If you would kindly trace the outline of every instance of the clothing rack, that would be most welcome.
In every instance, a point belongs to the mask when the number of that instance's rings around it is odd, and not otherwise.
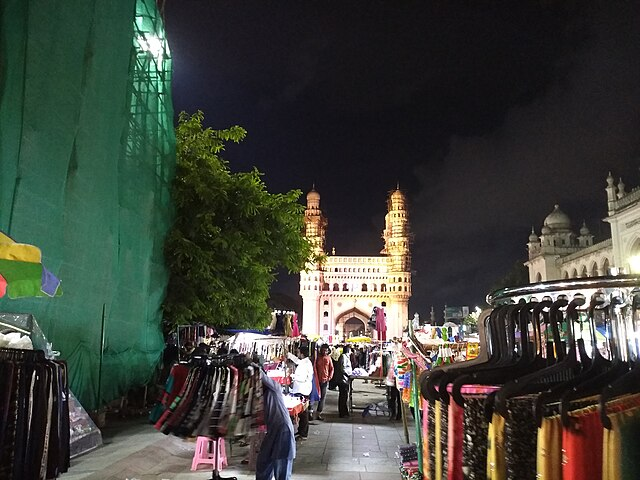
[[[640,275],[625,275],[616,277],[597,277],[548,282],[499,290],[487,296],[487,302],[495,308],[480,314],[479,327],[482,358],[435,368],[421,378],[422,394],[427,401],[425,409],[426,457],[424,468],[428,478],[462,479],[469,475],[475,478],[534,479],[636,478],[628,475],[611,474],[615,469],[636,468],[629,459],[640,454],[640,448],[632,442],[622,442],[627,454],[614,447],[621,437],[624,425],[640,425]]]
[[[0,348],[0,376],[3,380],[3,388],[0,392],[0,453],[0,479],[39,480],[43,478],[56,478],[68,470],[70,458],[70,447],[68,374],[65,363],[47,359],[44,351]]]
[[[254,381],[259,366],[251,362],[245,354],[227,354],[223,355],[207,354],[196,355],[191,356],[188,376],[179,395],[180,399],[165,412],[156,423],[156,428],[167,434],[182,436],[191,434],[204,435],[216,440],[225,437],[233,430],[236,436],[246,432],[252,427],[262,421],[261,389],[256,386],[262,383]],[[221,452],[216,448],[211,480],[236,480],[236,477],[222,477],[218,468]],[[240,390],[239,378],[248,389],[238,397]],[[238,426],[244,421],[242,429]]]

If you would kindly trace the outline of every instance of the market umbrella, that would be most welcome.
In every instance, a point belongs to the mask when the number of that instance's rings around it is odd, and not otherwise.
[[[8,296],[9,298],[38,297],[48,296],[52,297],[61,295],[60,280],[42,265],[42,255],[40,249],[33,245],[15,242],[12,238],[0,231],[0,297]]]

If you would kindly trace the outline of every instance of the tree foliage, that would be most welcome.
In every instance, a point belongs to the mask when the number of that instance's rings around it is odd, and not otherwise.
[[[176,132],[177,148],[177,165],[172,194],[176,210],[176,219],[165,243],[165,254],[170,272],[168,291],[163,307],[166,322],[171,325],[199,322],[219,327],[226,326],[257,328],[264,327],[270,318],[267,302],[270,284],[275,280],[275,270],[281,266],[291,273],[300,271],[311,256],[311,246],[302,233],[304,208],[297,201],[302,193],[297,189],[284,194],[273,194],[268,192],[259,172],[233,173],[221,155],[227,142],[240,143],[247,133],[238,125],[225,130],[203,129],[204,114],[200,111],[191,116],[181,112]]]
[[[518,260],[513,264],[511,268],[501,279],[497,280],[491,288],[492,292],[496,290],[508,287],[514,287],[526,285],[529,283],[529,276],[527,267],[524,264],[524,260]]]

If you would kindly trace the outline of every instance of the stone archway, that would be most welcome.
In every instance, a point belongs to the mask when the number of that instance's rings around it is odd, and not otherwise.
[[[336,324],[336,336],[341,339],[344,338],[349,338],[349,333],[353,334],[350,336],[357,336],[361,334],[366,335],[369,329],[368,326],[369,316],[355,308],[353,308],[340,314],[336,319],[335,326]]]
[[[351,317],[344,322],[343,333],[345,338],[357,337],[365,335],[366,331],[366,324],[360,319],[355,317]]]

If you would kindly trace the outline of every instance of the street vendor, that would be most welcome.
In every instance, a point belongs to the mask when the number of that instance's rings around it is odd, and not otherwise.
[[[288,411],[285,405],[280,385],[269,378],[261,371],[261,379],[263,387],[264,413],[267,432],[260,448],[256,463],[256,480],[291,480],[293,461],[296,455],[293,427]]]
[[[308,399],[312,389],[313,373],[313,366],[309,358],[309,348],[306,346],[301,346],[297,351],[297,356],[288,352],[288,357],[296,366],[295,371],[291,377],[293,381],[290,393],[301,398],[302,402],[307,405],[299,415],[298,437],[303,440],[308,439],[309,421]]]

